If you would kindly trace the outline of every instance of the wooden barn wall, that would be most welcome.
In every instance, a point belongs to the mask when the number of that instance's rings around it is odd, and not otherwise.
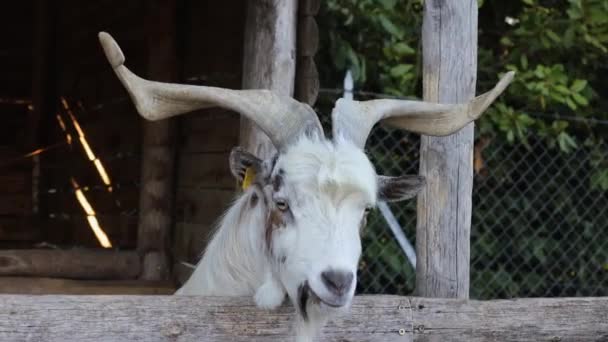
[[[3,8],[0,14],[0,109],[2,123],[0,125],[0,247],[7,244],[17,244],[38,239],[41,231],[33,223],[32,212],[34,204],[32,194],[32,180],[33,164],[31,160],[18,160],[28,149],[25,131],[28,125],[28,113],[27,102],[31,96],[33,54],[31,45],[34,35],[33,20],[31,16],[33,9],[33,3],[25,1],[3,3]],[[16,22],[10,19],[15,17],[23,19]],[[13,100],[26,101],[19,104]]]
[[[32,49],[32,43],[34,36],[34,22],[32,14],[34,10],[34,5],[33,1],[4,1],[0,13],[0,69],[2,72],[0,75],[0,97],[5,98],[9,97],[28,98],[31,96],[32,62],[33,58]],[[19,18],[19,20],[12,20],[15,18]]]
[[[231,148],[238,145],[239,119],[237,114],[218,109],[209,109],[181,117],[178,148],[178,166],[176,174],[176,212],[173,242],[173,254],[178,278],[183,278],[180,266],[181,261],[196,263],[199,258],[215,222],[229,205],[235,194],[235,183],[229,172],[228,157]],[[243,34],[245,17],[245,0],[216,1],[188,1],[181,34],[185,36],[182,47],[183,63],[182,79],[189,83],[231,88],[241,88],[241,81]]]
[[[83,210],[75,199],[71,178],[77,181],[97,214],[97,218],[115,247],[134,248],[136,239],[138,191],[140,164],[140,120],[124,89],[109,66],[98,42],[97,35],[100,30],[111,32],[119,42],[128,59],[127,64],[137,73],[144,74],[146,67],[146,45],[143,12],[145,1],[127,1],[107,0],[91,2],[64,0],[56,3],[55,14],[54,58],[55,62],[55,95],[65,97],[85,136],[96,157],[102,162],[112,181],[112,192],[108,191],[78,140],[78,133],[67,112],[59,104],[57,111],[62,117],[73,139],[72,144],[43,154],[41,158],[41,208],[44,230],[43,241],[59,245],[75,245],[87,247],[100,247],[90,228]],[[44,119],[45,129],[42,139],[45,144],[54,144],[66,141],[66,136],[55,117],[51,116]]]
[[[0,169],[0,248],[30,248],[43,241],[62,247],[100,247],[89,226],[82,208],[76,200],[71,180],[76,180],[96,212],[100,224],[116,248],[135,249],[137,229],[141,144],[141,121],[126,93],[108,64],[98,43],[97,32],[109,31],[118,41],[126,56],[126,64],[137,74],[146,75],[148,55],[144,12],[147,1],[102,0],[91,2],[63,0],[53,3],[50,60],[52,94],[66,99],[96,157],[100,159],[112,180],[112,193],[108,191],[79,142],[76,127],[58,101],[40,120],[40,132],[37,136],[37,146],[59,146],[39,155],[40,185],[38,195],[39,214],[33,211],[33,168],[32,159]],[[228,156],[231,148],[238,144],[239,119],[237,114],[217,109],[210,109],[177,117],[178,139],[176,148],[175,217],[172,235],[172,258],[178,265],[180,261],[196,263],[215,222],[235,196],[235,183],[228,170]],[[231,88],[241,88],[243,36],[246,0],[211,1],[181,0],[178,4],[177,51],[181,82]],[[4,20],[0,53],[0,97],[32,99],[34,20],[36,0],[8,3],[0,18]],[[0,103],[0,112],[12,119],[0,126],[0,160],[7,160],[18,157],[31,150],[26,145],[28,105],[8,105]],[[59,113],[73,139],[69,146],[55,115]]]

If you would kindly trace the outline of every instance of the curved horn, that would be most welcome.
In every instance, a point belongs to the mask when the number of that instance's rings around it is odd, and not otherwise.
[[[141,116],[149,120],[160,120],[200,109],[212,107],[220,107],[238,112],[257,124],[279,150],[303,133],[323,135],[322,127],[316,114],[312,108],[289,97],[278,95],[268,90],[235,90],[213,87],[186,85],[156,82],[143,79],[137,76],[124,66],[125,58],[120,48],[116,42],[108,33],[100,32],[99,39],[107,58],[119,79],[125,87]]]
[[[377,122],[384,120],[387,124],[404,130],[432,136],[444,136],[454,133],[479,117],[506,88],[515,76],[512,71],[505,74],[492,90],[479,96],[464,104],[442,104],[419,101],[395,100],[385,99],[365,101],[356,101],[341,99],[337,101],[332,112],[332,122],[334,138],[341,135],[363,149],[372,128]]]

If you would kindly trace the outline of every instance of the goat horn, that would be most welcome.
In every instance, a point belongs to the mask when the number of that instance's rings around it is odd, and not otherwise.
[[[464,104],[442,104],[419,101],[395,100],[385,99],[365,101],[358,101],[338,99],[332,112],[333,130],[334,137],[342,136],[363,149],[373,126],[379,121],[383,121],[394,127],[409,131],[432,136],[444,136],[454,133],[479,117],[507,87],[511,82],[515,73],[511,71],[505,74],[494,88],[488,92],[481,95]]]
[[[323,135],[322,127],[316,114],[312,108],[289,97],[276,94],[268,90],[232,90],[223,88],[165,83],[151,81],[140,78],[124,66],[125,58],[120,48],[116,42],[108,33],[100,32],[99,39],[106,56],[117,76],[125,87],[141,116],[152,121],[164,119],[196,110],[211,107],[220,107],[238,112],[257,124],[270,139],[277,149],[281,149],[303,133]]]

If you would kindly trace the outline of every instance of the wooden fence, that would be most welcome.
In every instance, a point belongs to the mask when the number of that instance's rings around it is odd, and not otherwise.
[[[274,311],[263,311],[256,308],[248,298],[195,297],[181,296],[56,296],[0,295],[0,341],[38,341],[53,342],[76,341],[208,341],[290,341],[293,310],[290,305]],[[390,296],[356,296],[350,312],[335,319],[326,326],[319,341],[452,341],[456,342],[495,341],[577,341],[608,341],[608,298],[546,298],[484,301]]]

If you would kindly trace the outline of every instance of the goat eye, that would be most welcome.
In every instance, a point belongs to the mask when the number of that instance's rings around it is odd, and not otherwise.
[[[370,207],[366,207],[364,211],[364,216],[367,216],[370,212],[372,208]]]
[[[287,201],[283,199],[278,199],[274,201],[277,208],[281,211],[286,211],[289,207]]]

